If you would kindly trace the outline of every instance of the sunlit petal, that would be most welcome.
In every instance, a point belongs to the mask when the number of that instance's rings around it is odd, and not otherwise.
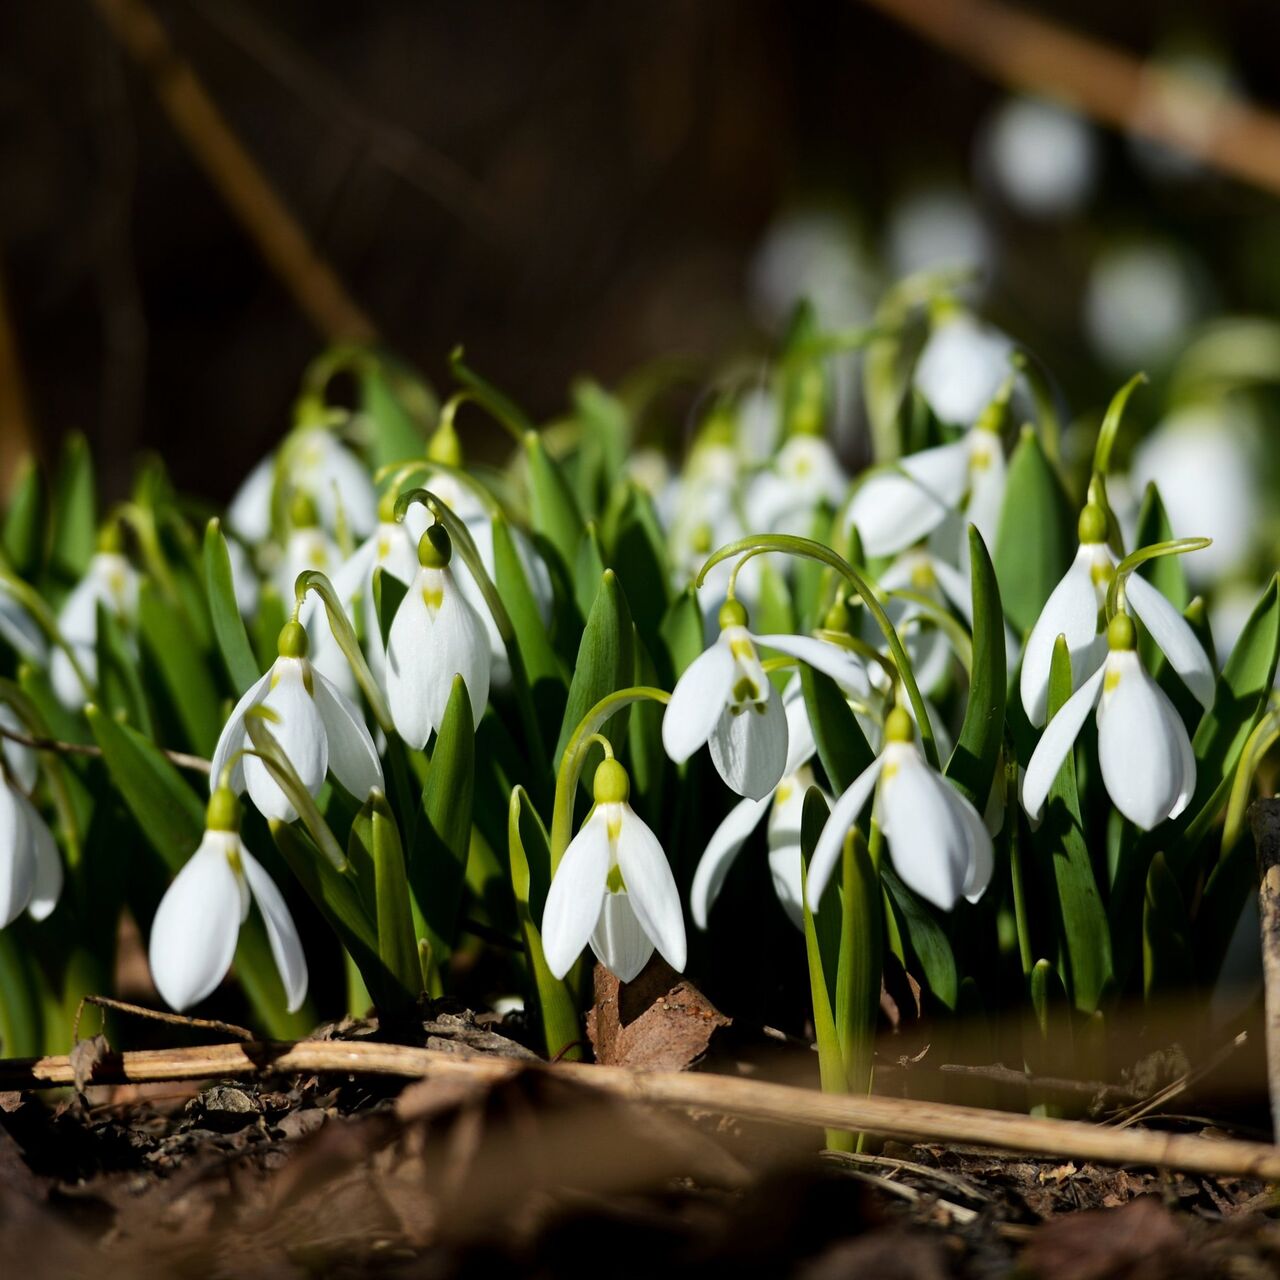
[[[680,895],[665,853],[653,832],[627,804],[607,807],[619,823],[615,847],[616,859],[629,895],[631,907],[644,930],[669,965],[677,971],[682,971],[686,961],[686,938]]]
[[[823,892],[839,858],[846,834],[856,823],[875,787],[884,763],[883,756],[878,757],[857,777],[836,802],[820,835],[808,868],[806,895],[811,911],[817,911]]]
[[[734,806],[712,835],[697,866],[690,892],[690,905],[692,918],[699,929],[706,929],[710,911],[719,895],[729,871],[747,839],[759,824],[772,802],[772,795],[761,799],[744,799]]]
[[[738,712],[725,707],[710,735],[708,744],[712,760],[725,783],[737,794],[758,799],[771,792],[782,776],[787,762],[788,746],[787,720],[780,695],[767,683],[768,696],[764,704],[752,704]]]
[[[1049,722],[1029,761],[1022,783],[1022,804],[1028,815],[1034,820],[1041,815],[1050,789],[1090,713],[1100,697],[1106,669],[1105,665],[1095,672],[1066,702]]]
[[[1164,595],[1150,583],[1135,573],[1126,579],[1125,593],[1134,613],[1150,634],[1152,639],[1191,693],[1207,709],[1213,705],[1216,679],[1210,659],[1187,621]]]
[[[596,926],[591,935],[590,945],[598,960],[623,983],[633,981],[642,972],[654,952],[654,944],[641,924],[634,910],[630,895],[626,890],[615,892],[606,892]]]
[[[663,717],[662,738],[667,755],[677,764],[685,761],[706,742],[725,709],[733,679],[734,663],[727,643],[717,640],[692,662],[677,682]]]
[[[308,971],[305,956],[298,933],[290,912],[278,888],[257,860],[241,846],[239,854],[244,874],[264,921],[271,950],[286,993],[288,1012],[295,1012],[305,1000],[308,984]]]
[[[570,843],[563,856],[549,888],[542,920],[542,945],[548,966],[555,977],[563,978],[586,946],[596,926],[602,909],[611,858],[606,818],[602,809],[597,809]]]

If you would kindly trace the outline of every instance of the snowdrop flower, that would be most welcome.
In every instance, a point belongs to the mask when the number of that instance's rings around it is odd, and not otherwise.
[[[972,630],[972,592],[965,574],[922,547],[905,552],[879,577],[878,584],[884,593],[906,589],[927,597],[945,609],[955,609]],[[937,626],[913,627],[908,625],[927,616],[918,603],[900,598],[889,598],[885,605],[888,615],[901,636],[919,686],[923,690],[932,690],[944,679],[951,661],[951,642],[945,631]],[[879,646],[884,646],[884,636],[876,629],[868,638]],[[871,619],[863,619],[870,629]]]
[[[0,765],[0,928],[10,925],[24,910],[36,921],[44,920],[53,910],[61,893],[63,881],[62,863],[54,838],[42,816],[4,768]]]
[[[332,581],[335,592],[353,621],[358,601],[364,645],[370,668],[380,687],[386,688],[386,652],[382,638],[373,586],[375,572],[380,568],[407,588],[416,575],[418,564],[415,539],[406,524],[395,522],[393,510],[396,495],[389,493],[379,502],[379,524],[375,530],[333,575]]]
[[[260,597],[260,584],[251,557],[239,540],[233,537],[225,539],[231,570],[233,591],[237,607],[246,620],[253,618],[257,611]]]
[[[742,847],[768,813],[769,817],[768,844],[770,866],[778,896],[791,918],[802,923],[800,909],[799,814],[795,812],[797,804],[802,808],[804,794],[813,779],[807,764],[816,749],[799,680],[795,678],[782,695],[790,740],[784,774],[775,787],[759,799],[744,798],[730,811],[710,839],[696,869],[690,892],[691,915],[698,929],[706,929],[711,910]]]
[[[747,522],[753,530],[761,532],[787,532],[805,535],[809,534],[813,513],[823,501],[836,506],[844,496],[848,481],[830,445],[821,435],[795,434],[785,443],[768,468],[757,475],[749,486],[745,501]]]
[[[857,528],[864,552],[872,557],[894,554],[907,548],[937,529],[968,495],[967,519],[976,526],[986,543],[992,546],[1005,491],[1006,463],[994,416],[985,415],[957,441],[918,452],[901,459],[895,468],[874,472],[858,487],[848,509],[848,522]]]
[[[43,667],[47,658],[47,646],[45,638],[38,625],[26,610],[8,590],[4,582],[0,580],[0,639],[9,644],[19,658],[31,660]]]
[[[428,474],[423,484],[465,524],[484,570],[492,580],[495,575],[493,525],[489,510],[475,493],[446,472]],[[509,659],[504,641],[479,584],[466,563],[456,565],[455,576],[458,585],[485,627],[490,653],[490,682],[492,687],[506,688],[510,681]],[[542,623],[549,626],[554,596],[550,574],[545,562],[525,533],[512,526],[509,531]],[[414,550],[428,526],[428,511],[416,503],[408,509],[404,521],[411,538],[412,566],[417,564]]]
[[[682,971],[686,960],[686,939],[678,888],[657,837],[628,804],[629,778],[623,766],[611,757],[599,764],[593,781],[595,807],[566,850],[550,885],[542,922],[542,941],[547,964],[556,978],[563,978],[588,942],[598,959],[623,982],[632,981],[644,969],[655,947],[673,969]]]
[[[818,840],[808,874],[807,896],[810,909],[816,911],[827,883],[839,859],[846,835],[876,791],[879,821],[899,875],[914,892],[942,910],[951,910],[961,895],[973,902],[982,896],[990,880],[994,863],[992,842],[982,817],[968,800],[925,761],[915,740],[915,728],[907,711],[899,705],[887,716],[882,751],[836,802]]]
[[[786,770],[789,738],[788,722],[781,697],[765,673],[756,648],[760,644],[805,662],[844,685],[866,686],[865,673],[855,658],[838,646],[813,637],[793,635],[754,636],[747,628],[747,611],[737,599],[729,599],[719,611],[720,635],[680,676],[663,717],[663,746],[674,763],[683,763],[705,743],[723,780],[737,794],[760,801],[773,791]]]
[[[1173,413],[1135,448],[1131,471],[1138,490],[1154,482],[1164,505],[1175,537],[1191,529],[1213,539],[1211,544],[1187,562],[1187,575],[1200,587],[1214,585],[1242,566],[1253,546],[1263,512],[1259,481],[1262,459],[1257,440],[1257,425],[1250,414],[1235,403],[1191,405]]]
[[[1096,351],[1116,368],[1129,369],[1166,359],[1184,337],[1203,307],[1192,272],[1178,251],[1166,245],[1146,243],[1109,249],[1100,256],[1089,273],[1084,302],[1084,329]]]
[[[1097,167],[1097,147],[1089,125],[1078,114],[1052,102],[1041,99],[1018,97],[1009,99],[998,109],[986,130],[982,146],[993,175],[1006,198],[1023,213],[1036,217],[1057,217],[1073,213],[1088,197],[1095,182]]]
[[[279,718],[269,728],[309,793],[315,796],[330,769],[339,783],[361,802],[372,788],[383,786],[382,767],[368,729],[354,706],[308,659],[307,632],[295,619],[280,630],[277,659],[268,671],[243,694],[222,731],[212,760],[211,777],[218,781],[229,764],[228,786],[237,794],[246,791],[265,818],[288,822],[298,817],[296,811],[259,758],[239,754],[249,745],[244,715],[254,706],[263,705]]]
[[[227,509],[227,521],[232,530],[252,545],[269,539],[272,526],[272,499],[279,467],[290,487],[311,496],[327,529],[337,527],[339,509],[352,532],[361,537],[368,535],[377,523],[377,501],[373,484],[361,461],[326,427],[317,425],[294,430],[281,447],[281,458],[266,457],[249,474]]]
[[[160,996],[177,1012],[199,1003],[215,990],[230,968],[241,926],[248,915],[251,900],[256,903],[265,925],[272,954],[284,986],[289,1012],[297,1010],[307,995],[308,971],[299,936],[282,894],[258,861],[250,854],[240,838],[240,806],[232,790],[220,786],[211,794],[203,839],[163,896],[152,923],[149,952],[150,971]]]
[[[1173,704],[1143,667],[1136,651],[1136,627],[1125,613],[1116,614],[1107,627],[1108,654],[1102,666],[1067,700],[1048,725],[1027,766],[1022,789],[1022,804],[1033,821],[1041,815],[1051,786],[1092,710],[1096,708],[1100,768],[1105,789],[1120,813],[1140,829],[1149,830],[1168,817],[1176,817],[1188,804],[1195,787],[1196,764],[1189,737]]]
[[[1031,723],[1038,727],[1045,723],[1052,653],[1057,636],[1064,635],[1071,660],[1073,688],[1078,690],[1105,660],[1109,649],[1102,613],[1117,563],[1106,541],[1106,518],[1100,507],[1089,503],[1082,512],[1078,525],[1080,544],[1071,566],[1051,593],[1027,641],[1020,678],[1021,701]],[[1215,678],[1211,663],[1188,623],[1168,600],[1144,578],[1131,573],[1124,584],[1126,601],[1193,695],[1207,708],[1214,699]]]
[[[929,335],[917,362],[914,377],[915,385],[942,421],[954,425],[972,424],[994,397],[1008,373],[1013,344],[1006,335],[967,312],[959,312],[939,322]]]
[[[395,729],[409,746],[421,749],[443,720],[455,675],[461,675],[470,698],[474,722],[478,723],[489,702],[491,655],[485,623],[465,595],[450,567],[452,547],[444,526],[435,523],[422,535],[417,547],[418,569],[392,621],[387,642],[387,696]]]
[[[36,749],[6,737],[0,739],[0,765],[7,769],[24,792],[30,794],[37,782],[38,762]],[[0,727],[11,732],[27,736],[28,728],[7,702],[0,702]]]
[[[122,621],[131,622],[136,612],[140,576],[122,553],[119,530],[109,525],[100,542],[100,548],[91,559],[84,576],[67,597],[58,615],[58,630],[71,647],[81,667],[91,683],[97,683],[97,612],[99,603]],[[79,710],[85,704],[86,692],[69,657],[61,648],[54,648],[50,663],[50,675],[54,691],[60,702],[69,710]]]

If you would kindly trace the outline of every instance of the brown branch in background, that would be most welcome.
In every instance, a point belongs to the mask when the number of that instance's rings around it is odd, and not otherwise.
[[[116,37],[149,76],[154,91],[172,123],[256,245],[272,271],[281,279],[316,328],[330,341],[370,341],[377,337],[373,322],[347,292],[335,273],[318,255],[306,232],[276,193],[255,161],[242,145],[188,63],[175,50],[167,34],[143,0],[91,0]]]
[[[1269,1092],[1274,1132],[1280,1136],[1280,799],[1260,799],[1251,806],[1249,813],[1250,824],[1255,843],[1259,877],[1259,904],[1265,1004],[1265,1042]]]
[[[1011,88],[1060,97],[1090,117],[1191,154],[1209,166],[1275,194],[1280,194],[1280,118],[1232,93],[1159,67],[1044,19],[989,0],[862,0]]]
[[[640,1102],[818,1128],[869,1132],[901,1139],[942,1141],[1111,1164],[1175,1168],[1198,1173],[1280,1179],[1280,1148],[1258,1143],[1134,1129],[1117,1130],[1079,1121],[1057,1120],[912,1099],[827,1094],[817,1090],[702,1072],[635,1072],[619,1067],[567,1063],[534,1067],[512,1059],[371,1042],[303,1041],[294,1043],[249,1042],[172,1050],[136,1051],[104,1056],[94,1063],[87,1082],[95,1084],[136,1083],[315,1072],[458,1080],[483,1084],[498,1083],[525,1069],[546,1071],[602,1093]],[[69,1056],[0,1061],[0,1090],[29,1090],[75,1083],[75,1071]],[[407,1093],[398,1108],[403,1118],[412,1118],[412,1098]]]
[[[92,744],[72,743],[50,738],[32,736],[0,726],[0,737],[31,749],[49,751],[64,755],[77,755],[101,758],[102,752],[98,746]],[[211,761],[202,757],[181,752],[160,749],[162,754],[176,766],[208,775],[211,771]]]
[[[33,437],[24,380],[19,359],[15,334],[8,307],[3,270],[0,265],[0,500],[7,500],[9,487],[16,482],[19,465],[23,457],[31,453]]]

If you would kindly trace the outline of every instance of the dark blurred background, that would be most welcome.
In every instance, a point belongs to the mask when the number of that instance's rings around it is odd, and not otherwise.
[[[437,3],[391,0],[361,5],[314,0],[149,0],[149,10],[386,344],[442,384],[448,349],[464,340],[471,361],[542,417],[558,411],[571,376],[587,369],[608,383],[639,363],[671,351],[708,357],[762,346],[782,307],[776,275],[818,273],[848,323],[866,317],[878,291],[903,264],[903,202],[938,200],[959,216],[986,269],[981,309],[1011,332],[1048,352],[1071,402],[1095,402],[1117,384],[1117,365],[1086,321],[1091,272],[1114,245],[1167,245],[1185,279],[1187,320],[1222,310],[1274,311],[1280,296],[1280,228],[1274,196],[1086,123],[1088,181],[1066,210],[1029,209],[1003,187],[988,142],[1010,90],[856,0]],[[222,499],[285,428],[300,371],[325,340],[269,269],[158,104],[154,78],[176,75],[168,54],[143,71],[102,20],[107,0],[10,0],[0,50],[0,266],[34,434],[46,454],[69,427],[83,428],[117,489],[137,449],[161,450],[181,486]],[[1140,59],[1173,59],[1265,107],[1279,99],[1280,4],[1078,3],[1023,7]],[[836,263],[801,251],[812,235],[840,242]]]

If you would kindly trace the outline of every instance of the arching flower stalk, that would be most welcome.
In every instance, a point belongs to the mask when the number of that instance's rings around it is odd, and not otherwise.
[[[1027,766],[1022,788],[1022,805],[1034,820],[1042,814],[1049,790],[1090,714],[1096,707],[1099,759],[1104,786],[1119,812],[1141,830],[1149,830],[1166,819],[1180,815],[1195,790],[1196,763],[1188,733],[1170,699],[1145,670],[1136,650],[1137,632],[1131,617],[1118,612],[1106,628],[1108,651],[1104,662],[1071,696],[1049,722]]]
[[[655,835],[629,805],[629,776],[610,751],[597,769],[593,782],[595,806],[562,857],[551,883],[542,920],[542,944],[548,965],[554,977],[563,978],[588,943],[599,960],[623,982],[632,981],[644,969],[655,947],[676,972],[683,970],[686,959],[686,939],[679,894],[667,859]]]
[[[298,813],[259,758],[243,755],[247,744],[245,714],[259,703],[274,714],[274,734],[308,793],[316,795],[330,770],[341,785],[361,802],[374,787],[383,787],[383,770],[370,734],[355,706],[308,659],[307,632],[296,620],[287,623],[280,633],[277,658],[269,670],[241,697],[222,731],[213,757],[211,775],[216,782],[229,766],[226,785],[237,795],[246,791],[265,818],[293,822]]]
[[[240,839],[240,804],[229,786],[217,785],[207,806],[206,829],[197,849],[172,882],[161,901],[152,924],[149,952],[150,969],[157,989],[173,1010],[182,1011],[200,1002],[213,992],[230,969],[240,929],[253,901],[264,921],[271,951],[284,986],[289,1013],[300,1008],[308,987],[308,968],[295,924],[280,891]]]

